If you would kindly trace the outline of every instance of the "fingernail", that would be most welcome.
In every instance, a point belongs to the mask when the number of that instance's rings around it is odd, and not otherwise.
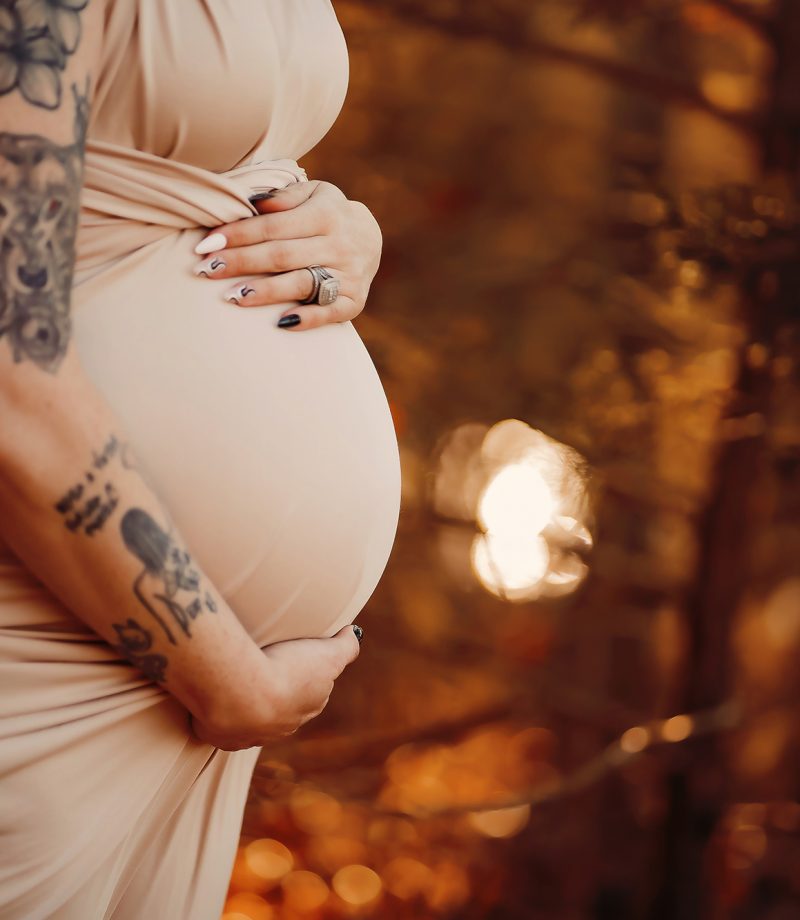
[[[196,246],[194,250],[196,254],[204,255],[224,249],[227,244],[226,236],[221,233],[216,232],[203,239]]]
[[[238,305],[241,299],[243,299],[249,295],[255,293],[255,289],[245,284],[231,289],[223,295],[225,300],[232,302]]]
[[[202,275],[207,277],[212,274],[217,272],[226,267],[226,262],[218,257],[213,257],[207,259],[195,266],[194,271],[196,275]]]
[[[259,192],[249,197],[249,201],[253,203],[257,201],[270,199],[274,197],[279,190],[277,189],[271,189],[271,190]]]
[[[289,328],[298,325],[301,321],[301,317],[297,314],[290,314],[282,317],[277,324],[279,328]]]
[[[360,645],[363,635],[363,631],[362,627],[356,624],[353,624],[353,630],[357,639]]]

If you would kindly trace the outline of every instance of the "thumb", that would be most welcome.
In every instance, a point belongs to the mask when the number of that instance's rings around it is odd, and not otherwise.
[[[320,180],[308,180],[294,183],[284,188],[280,188],[254,192],[249,199],[251,203],[259,213],[264,214],[290,210],[305,202],[310,198]]]
[[[344,669],[356,659],[360,652],[360,642],[354,629],[353,625],[347,625],[328,640],[334,652],[334,666],[336,670],[336,676],[342,673]]]

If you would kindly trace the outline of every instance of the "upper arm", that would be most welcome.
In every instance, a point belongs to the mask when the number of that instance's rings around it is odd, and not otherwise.
[[[5,0],[0,6],[0,396],[57,376],[70,342],[70,300],[85,139],[92,89],[97,74],[103,27],[103,0]]]

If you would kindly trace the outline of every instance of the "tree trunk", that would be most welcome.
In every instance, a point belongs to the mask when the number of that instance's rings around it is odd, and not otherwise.
[[[764,433],[726,441],[722,436],[723,417],[709,500],[698,524],[699,553],[695,578],[685,603],[691,641],[680,708],[685,712],[716,706],[732,694],[730,638],[734,619],[752,580],[752,534],[758,525],[760,485],[772,460]],[[709,842],[729,801],[730,780],[722,738],[711,736],[692,743],[691,755],[668,776],[668,809],[663,831],[659,892],[648,914],[655,920],[710,920],[726,916],[716,897],[710,876]],[[780,256],[771,256],[765,245],[763,259],[756,255],[742,277],[742,312],[748,334],[740,355],[739,373],[727,415],[728,419],[758,413],[765,422],[761,429],[768,431],[771,395],[770,365],[748,366],[747,344],[760,343],[771,355],[779,329],[794,312],[797,287],[797,246],[790,247]],[[776,65],[761,149],[764,172],[784,172],[796,192],[800,157],[800,24],[800,3],[783,0],[774,16],[773,40]]]

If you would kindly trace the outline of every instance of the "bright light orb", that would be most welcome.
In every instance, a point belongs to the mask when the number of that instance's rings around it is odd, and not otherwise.
[[[488,533],[517,537],[538,535],[547,526],[556,510],[556,500],[544,477],[532,463],[513,463],[502,468],[491,480],[484,491],[479,502],[478,520]]]
[[[537,588],[547,572],[550,556],[547,542],[540,536],[521,540],[517,534],[501,535],[490,533],[475,535],[472,548],[472,564],[476,575],[487,590],[500,597],[515,600],[536,597]]]

